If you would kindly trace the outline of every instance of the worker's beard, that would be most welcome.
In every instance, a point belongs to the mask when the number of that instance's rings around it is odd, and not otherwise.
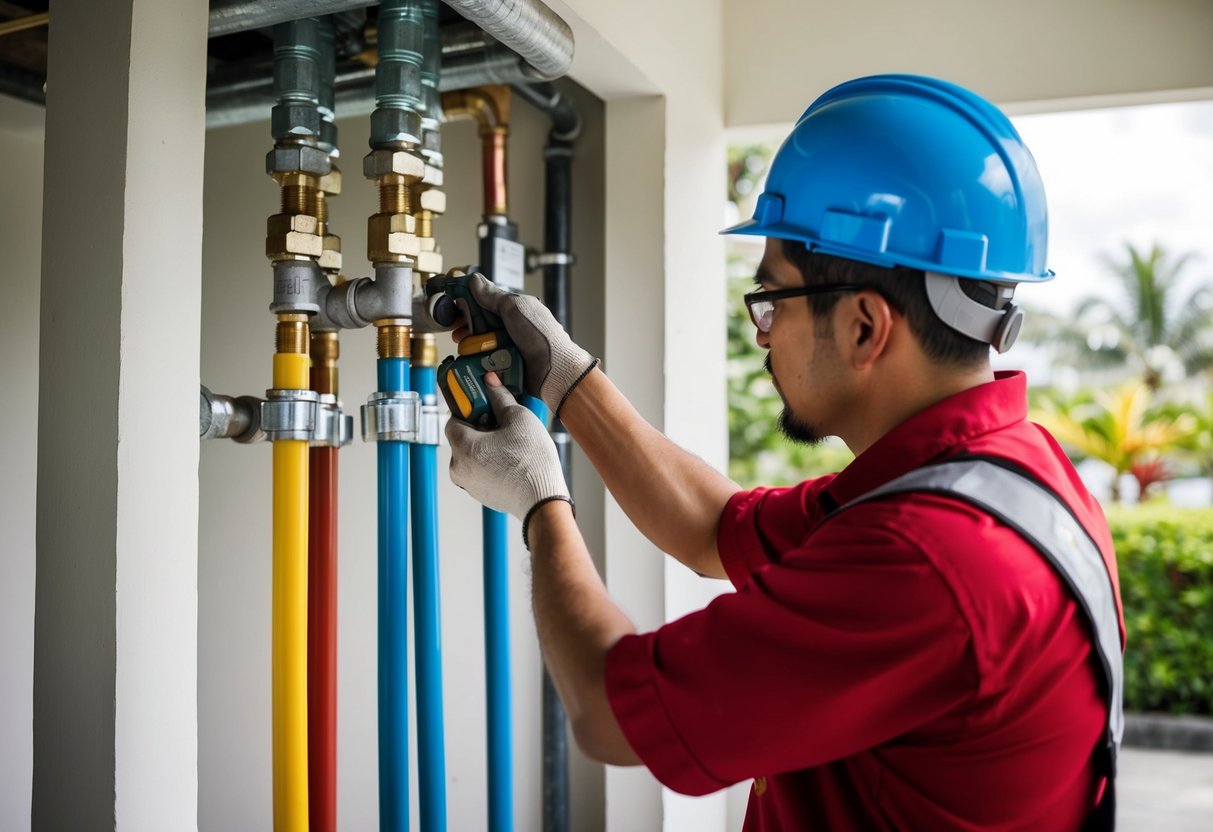
[[[814,426],[803,420],[792,411],[775,378],[771,364],[771,357],[769,351],[763,365],[772,378],[784,404],[784,408],[780,413],[778,425],[780,430],[786,438],[793,442],[810,446],[819,444],[823,441],[824,437]]]

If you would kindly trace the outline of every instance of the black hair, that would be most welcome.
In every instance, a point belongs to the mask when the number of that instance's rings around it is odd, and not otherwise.
[[[884,267],[810,251],[802,241],[782,240],[783,255],[800,271],[806,285],[844,283],[857,285],[877,291],[905,320],[927,357],[938,363],[964,367],[976,365],[988,360],[990,345],[967,336],[944,324],[935,313],[927,296],[924,271],[900,266]],[[823,334],[829,334],[830,314],[843,297],[838,293],[827,293],[806,298]],[[967,294],[981,300],[980,291],[986,287],[981,281],[965,281],[961,283]]]

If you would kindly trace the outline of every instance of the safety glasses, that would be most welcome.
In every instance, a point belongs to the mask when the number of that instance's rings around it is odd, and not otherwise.
[[[761,332],[768,333],[772,325],[775,302],[788,298],[814,295],[834,292],[857,291],[863,287],[851,284],[829,284],[825,285],[808,286],[769,291],[763,290],[747,293],[743,299],[755,327]]]

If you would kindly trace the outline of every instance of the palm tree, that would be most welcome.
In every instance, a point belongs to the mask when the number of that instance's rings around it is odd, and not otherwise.
[[[1122,474],[1131,472],[1135,466],[1154,461],[1163,453],[1177,448],[1194,436],[1199,428],[1196,416],[1189,412],[1168,413],[1151,408],[1152,394],[1145,381],[1131,381],[1114,390],[1108,391],[1098,390],[1081,394],[1071,401],[1064,401],[1055,396],[1042,397],[1032,412],[1032,418],[1047,429],[1062,443],[1081,456],[1094,458],[1108,463],[1115,471],[1112,487],[1112,502],[1120,501],[1119,479]]]
[[[1150,391],[1157,391],[1165,381],[1178,381],[1213,367],[1213,328],[1210,324],[1210,314],[1213,310],[1213,289],[1205,282],[1180,297],[1179,275],[1191,261],[1191,254],[1172,257],[1155,243],[1147,254],[1126,243],[1127,260],[1104,257],[1103,262],[1119,280],[1119,290],[1082,299],[1070,320],[1050,315],[1038,316],[1040,321],[1027,335],[1045,335],[1041,322],[1051,330],[1046,337],[1076,362],[1088,366],[1135,366]]]

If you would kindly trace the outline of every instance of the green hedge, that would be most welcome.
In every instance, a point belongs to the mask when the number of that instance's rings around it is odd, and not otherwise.
[[[1127,710],[1213,715],[1213,510],[1174,509],[1166,505],[1117,508],[1108,514],[1118,559],[1128,641],[1125,662],[1125,705]]]

